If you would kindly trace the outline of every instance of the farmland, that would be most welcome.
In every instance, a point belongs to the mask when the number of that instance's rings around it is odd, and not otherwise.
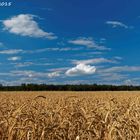
[[[0,140],[140,140],[140,92],[131,91],[115,92],[51,92],[1,92],[0,95]]]

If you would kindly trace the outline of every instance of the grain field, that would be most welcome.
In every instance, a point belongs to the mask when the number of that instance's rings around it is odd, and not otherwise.
[[[1,92],[0,95],[0,140],[140,140],[140,92],[76,92],[51,92]]]

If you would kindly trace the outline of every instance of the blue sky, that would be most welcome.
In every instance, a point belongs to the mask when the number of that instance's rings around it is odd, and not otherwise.
[[[8,85],[17,85],[23,83],[31,83],[62,84],[91,84],[95,83],[100,84],[127,84],[140,85],[140,59],[139,55],[140,49],[140,7],[140,2],[137,0],[132,1],[128,0],[72,0],[68,1],[64,0],[27,0],[29,1],[21,0],[19,1],[15,0],[11,0],[11,6],[0,6],[0,83]]]

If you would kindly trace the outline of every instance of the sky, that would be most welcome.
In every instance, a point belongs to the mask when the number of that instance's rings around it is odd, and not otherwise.
[[[70,1],[62,0],[12,0],[10,1],[0,1],[0,83],[4,85],[18,85],[23,83],[50,84],[99,84],[130,85],[139,85],[140,83],[140,20],[140,0],[129,1],[131,0],[68,0]]]

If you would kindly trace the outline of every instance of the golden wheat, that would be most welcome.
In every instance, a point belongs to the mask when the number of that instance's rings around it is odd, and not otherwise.
[[[0,140],[140,140],[140,92],[82,92],[17,92],[5,93],[1,92],[0,95]]]

